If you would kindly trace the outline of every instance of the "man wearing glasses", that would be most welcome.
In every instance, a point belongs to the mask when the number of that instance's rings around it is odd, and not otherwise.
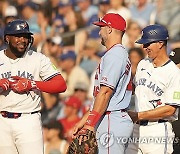
[[[134,80],[135,90],[135,106],[136,112],[128,111],[131,117],[135,123],[132,138],[127,150],[126,149],[126,154],[169,154],[173,152],[173,144],[174,134],[172,130],[171,122],[178,119],[178,108],[180,105],[180,72],[178,68],[174,62],[170,60],[167,54],[167,41],[169,37],[168,32],[166,28],[160,25],[152,25],[145,27],[142,31],[142,35],[141,39],[135,42],[143,45],[143,49],[147,52],[148,58],[143,59],[138,65],[136,73]]]

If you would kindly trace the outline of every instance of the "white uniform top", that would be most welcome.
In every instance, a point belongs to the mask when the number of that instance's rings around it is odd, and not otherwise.
[[[135,107],[137,112],[150,110],[162,106],[166,105],[164,104],[175,105],[180,106],[180,70],[170,59],[167,63],[160,67],[154,67],[151,60],[148,58],[145,59],[140,61],[137,68],[136,74],[134,79],[134,83],[136,87],[135,92]],[[177,120],[178,114],[178,109],[173,116],[166,118],[166,120]]]
[[[40,53],[35,52],[31,50],[28,51],[22,58],[18,58],[15,60],[9,58],[5,55],[3,50],[1,51],[0,52],[0,79],[5,78],[9,78],[12,76],[18,76],[24,78],[26,78],[37,81],[45,81],[59,74],[60,74],[56,69],[52,63],[51,63],[49,58],[48,58],[44,55]],[[9,91],[2,92],[0,95],[0,111],[16,112],[21,113],[27,113],[37,111],[41,110],[40,109],[40,91],[37,90],[28,92],[23,94],[19,94],[12,91],[13,90],[7,90]]]
[[[104,56],[101,59],[101,61],[97,69],[96,69],[94,86],[94,90],[93,94],[95,98],[98,93],[100,89],[100,85],[104,85],[113,89],[113,93],[111,98],[110,99],[107,111],[112,111],[117,110],[124,109],[128,107],[130,102],[132,91],[133,90],[127,90],[127,87],[130,82],[131,74],[131,65],[128,57],[128,53],[125,49],[121,44],[116,44],[106,52]]]

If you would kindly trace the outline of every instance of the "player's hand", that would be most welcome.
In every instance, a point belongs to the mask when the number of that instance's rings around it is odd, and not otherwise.
[[[72,139],[76,138],[78,134],[79,131],[83,128],[84,124],[85,123],[82,123],[81,121],[77,123],[74,127],[72,133]]]
[[[5,79],[0,79],[0,93],[2,93],[4,91],[8,90],[10,86],[10,83],[8,79],[4,78]]]
[[[136,123],[138,120],[138,112],[134,112],[134,111],[129,110],[127,111],[133,122],[134,123]]]
[[[10,86],[13,91],[17,93],[22,93],[27,92],[34,89],[38,89],[37,88],[35,81],[30,80],[26,78],[22,78],[17,76],[12,76],[13,77],[11,77],[13,81],[14,79],[14,81],[10,83]]]
[[[77,137],[79,141],[79,145],[81,145],[82,144],[82,142],[87,141],[88,140],[88,137],[87,137],[88,136],[88,131],[91,131],[94,132],[94,128],[89,128],[89,126],[88,127],[85,126],[85,127],[82,128],[77,134]],[[89,129],[88,128],[89,128]]]

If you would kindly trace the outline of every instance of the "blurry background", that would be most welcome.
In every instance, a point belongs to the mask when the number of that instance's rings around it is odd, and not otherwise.
[[[93,96],[93,90],[94,72],[101,58],[104,54],[106,50],[100,43],[100,39],[98,34],[99,28],[93,25],[92,22],[97,20],[106,13],[118,13],[126,19],[127,25],[125,36],[123,38],[123,44],[129,52],[129,56],[132,63],[132,78],[135,74],[136,68],[140,60],[147,56],[140,45],[133,43],[141,36],[141,29],[150,24],[163,24],[169,31],[170,38],[168,42],[168,54],[172,51],[180,52],[180,0],[0,0],[0,50],[6,48],[6,45],[3,40],[4,25],[13,19],[20,18],[25,20],[29,23],[30,29],[35,39],[32,49],[38,52],[41,52],[50,58],[53,63],[60,71],[66,80],[68,87],[67,91],[62,94],[53,94],[42,93],[42,119],[44,130],[45,150],[47,154],[55,154],[64,153],[70,141],[69,133],[70,134],[75,123],[79,121],[82,116],[89,108],[92,102]],[[130,108],[133,109],[134,105],[134,101],[132,96]],[[180,152],[178,148],[179,144],[176,144],[176,151]],[[180,126],[179,121],[176,125]]]

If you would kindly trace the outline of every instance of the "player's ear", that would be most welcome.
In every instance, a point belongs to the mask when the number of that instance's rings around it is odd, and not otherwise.
[[[112,31],[112,27],[110,26],[108,26],[108,33],[110,34]]]
[[[164,46],[164,42],[162,41],[157,42],[159,43],[159,49],[160,49]]]
[[[4,40],[8,45],[9,43],[9,37],[6,35],[4,39]]]

